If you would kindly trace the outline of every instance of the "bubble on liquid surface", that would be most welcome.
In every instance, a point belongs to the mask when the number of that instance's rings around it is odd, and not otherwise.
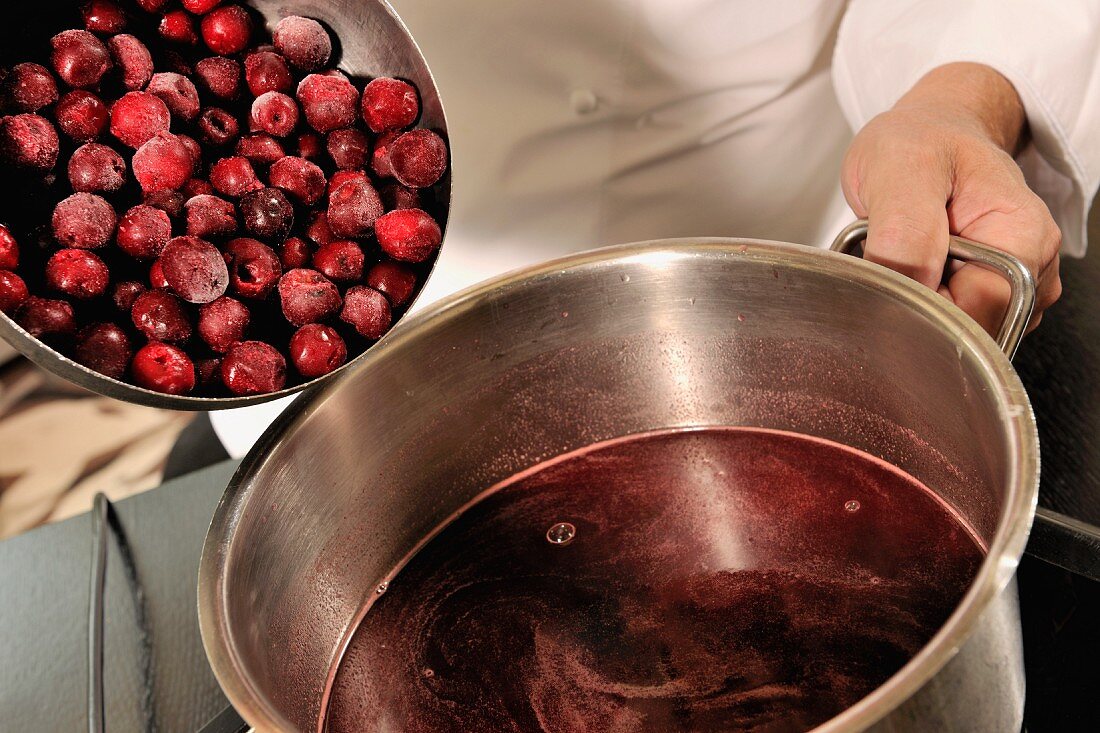
[[[576,532],[575,526],[567,522],[561,522],[555,524],[549,528],[546,534],[547,541],[555,545],[566,545],[574,539]]]
[[[861,506],[859,501],[853,499],[846,502],[844,506],[845,510],[849,512],[855,512],[859,510]]]

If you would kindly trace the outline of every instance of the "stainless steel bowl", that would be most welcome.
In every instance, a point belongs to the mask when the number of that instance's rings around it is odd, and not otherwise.
[[[356,77],[395,76],[409,80],[419,88],[423,112],[420,125],[433,129],[447,139],[447,123],[437,86],[419,48],[400,18],[385,0],[243,0],[263,17],[270,29],[284,16],[299,15],[315,18],[327,26],[335,37],[340,69]],[[120,400],[178,410],[215,410],[265,402],[295,393],[330,379],[364,358],[373,347],[328,375],[271,393],[239,397],[204,397],[167,395],[105,376],[70,359],[29,334],[6,314],[0,313],[0,336],[39,366],[87,389]],[[0,40],[7,56],[24,59],[48,46],[46,41],[53,34],[79,21],[79,0],[41,0],[34,3],[20,3],[9,9],[16,16],[0,30]],[[445,233],[451,193],[449,171],[439,185],[440,224]],[[0,207],[0,221],[6,219]]]
[[[236,710],[261,731],[320,731],[328,683],[371,594],[436,527],[484,489],[543,460],[602,440],[662,428],[721,425],[775,428],[827,438],[877,455],[931,486],[977,530],[990,552],[960,606],[925,648],[880,689],[818,729],[822,731],[1019,731],[1023,699],[1022,657],[1014,575],[1035,510],[1039,458],[1035,424],[1025,391],[999,345],[950,302],[890,270],[843,255],[790,244],[737,239],[698,239],[635,244],[572,256],[489,281],[431,306],[385,338],[366,360],[286,411],[246,458],[216,511],[199,568],[199,612],[203,640],[214,671]],[[1029,276],[1017,262],[1004,256],[995,261],[1014,274],[1016,295],[1003,346],[1010,352],[1029,314]],[[855,228],[837,246],[859,239]]]

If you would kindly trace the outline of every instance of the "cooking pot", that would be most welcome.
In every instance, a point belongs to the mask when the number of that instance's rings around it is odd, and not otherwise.
[[[824,437],[883,458],[930,486],[975,529],[989,554],[955,612],[918,654],[876,691],[820,727],[818,731],[1017,731],[1021,728],[1024,684],[1015,572],[1033,516],[1040,468],[1036,430],[1026,393],[1008,361],[1030,314],[1035,289],[1026,268],[1008,255],[956,238],[951,253],[1004,272],[1013,285],[1013,300],[997,343],[946,299],[890,270],[844,254],[784,243],[742,239],[679,239],[633,244],[579,254],[507,275],[449,297],[408,320],[341,377],[300,397],[266,433],[242,464],[216,511],[204,549],[199,576],[199,620],[209,660],[228,698],[247,721],[264,731],[322,731],[327,686],[368,600],[433,529],[486,488],[540,461],[599,441],[659,429],[693,426],[754,426]],[[850,249],[866,235],[861,222],[842,233],[833,248]]]

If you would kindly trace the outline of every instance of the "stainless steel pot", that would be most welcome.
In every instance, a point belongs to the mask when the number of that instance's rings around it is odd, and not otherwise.
[[[949,302],[890,270],[841,254],[775,242],[728,238],[647,242],[580,254],[492,280],[432,306],[389,335],[366,359],[337,380],[297,400],[245,459],[215,514],[199,569],[199,610],[203,639],[214,671],[236,709],[259,730],[322,731],[326,686],[368,599],[431,530],[489,485],[547,458],[604,439],[661,428],[709,425],[760,426],[820,436],[879,455],[935,489],[974,526],[989,548],[988,558],[956,611],[926,647],[883,686],[818,731],[1019,731],[1022,717],[1023,677],[1014,573],[1034,514],[1039,458],[1035,425],[1025,391],[999,345]],[[1000,339],[1010,354],[1030,314],[1031,279],[1017,260],[958,239],[952,253],[984,261],[1011,276],[1015,298]],[[862,228],[846,230],[835,246],[844,249],[862,238]]]
[[[296,14],[318,19],[332,31],[337,42],[333,53],[340,69],[355,77],[397,76],[416,84],[421,98],[422,115],[418,124],[447,136],[447,123],[436,84],[420,51],[405,25],[385,0],[244,0],[244,4],[253,8],[270,28],[286,15]],[[0,311],[0,337],[39,366],[82,387],[116,399],[177,410],[216,410],[260,403],[280,398],[327,381],[365,356],[373,347],[330,374],[274,392],[247,396],[203,397],[164,394],[105,376],[69,358],[29,334],[10,317]],[[14,3],[6,11],[14,15],[0,33],[0,59],[13,63],[38,56],[46,38],[79,22],[78,0],[43,0],[35,3]],[[449,171],[436,189],[441,228],[446,229],[451,191]],[[0,208],[0,222],[6,221],[11,212]]]

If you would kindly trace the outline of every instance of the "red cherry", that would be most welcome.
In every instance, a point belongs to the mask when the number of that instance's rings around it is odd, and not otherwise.
[[[306,159],[312,162],[316,162],[320,160],[324,149],[321,137],[315,133],[306,131],[300,134],[297,143],[297,148],[298,156]]]
[[[114,234],[117,222],[116,215],[110,204],[100,196],[88,193],[76,193],[57,204],[52,215],[52,228],[56,240],[64,246],[85,249],[97,248],[106,245]]]
[[[145,193],[177,189],[183,186],[191,177],[194,167],[194,160],[190,151],[180,138],[167,132],[159,132],[140,147],[133,157],[133,173]]]
[[[234,233],[238,227],[235,208],[232,203],[214,195],[206,194],[200,194],[189,199],[185,205],[187,234],[195,237],[206,238],[221,235],[228,235]]]
[[[371,156],[371,170],[377,175],[381,177],[392,177],[394,174],[390,158],[390,149],[393,143],[402,133],[397,132],[387,132],[380,135],[376,138],[373,150]]]
[[[242,194],[239,204],[241,219],[245,230],[254,236],[270,241],[281,241],[287,236],[294,223],[294,209],[280,189],[266,187]]]
[[[96,86],[112,65],[110,53],[102,41],[92,34],[83,30],[66,30],[51,38],[51,62],[58,76],[69,86],[79,88]]]
[[[64,335],[72,334],[76,327],[72,306],[64,300],[49,299],[31,296],[26,298],[23,304],[17,312],[16,320],[26,331],[37,338],[45,336]]]
[[[404,209],[423,208],[418,189],[412,189],[395,182],[384,186],[379,190],[379,194],[387,211]]]
[[[200,307],[199,311],[198,332],[202,339],[216,352],[224,353],[234,344],[241,341],[249,323],[250,315],[248,308],[238,301],[226,295]]]
[[[342,303],[339,291],[333,283],[318,272],[307,269],[291,269],[279,279],[278,288],[283,313],[289,322],[296,326],[301,326],[307,323],[323,321],[338,312]]]
[[[180,236],[170,240],[159,257],[168,287],[186,301],[193,303],[209,303],[226,293],[229,283],[229,276],[226,262],[221,252],[209,242],[194,236]]]
[[[160,132],[168,132],[171,120],[171,116],[168,108],[160,98],[148,92],[142,91],[132,91],[125,94],[110,107],[110,130],[113,135],[127,146],[137,149]]]
[[[372,266],[365,279],[367,285],[383,293],[394,307],[403,305],[409,300],[415,288],[416,282],[416,274],[406,265],[397,262],[383,261]]]
[[[425,188],[435,184],[442,176],[447,166],[448,152],[445,142],[435,133],[426,129],[418,129],[403,134],[389,145],[389,161],[395,177],[404,185],[415,188]]]
[[[390,304],[383,294],[369,287],[355,286],[348,289],[340,316],[342,320],[352,325],[359,334],[369,339],[379,339],[389,330],[392,320]]]
[[[332,52],[332,43],[328,33],[317,21],[299,16],[288,16],[280,21],[276,26],[273,33],[274,44],[277,50],[296,67],[305,71],[316,71],[327,64]]]
[[[258,97],[267,92],[276,92],[289,93],[293,88],[293,79],[285,59],[277,53],[270,51],[258,51],[250,54],[246,57],[244,65],[246,82],[253,96]]]
[[[0,157],[14,166],[42,172],[51,170],[56,163],[59,150],[59,141],[56,131],[51,123],[44,118],[34,114],[18,114],[0,118]]]
[[[118,247],[132,257],[140,259],[151,259],[159,255],[171,237],[171,224],[168,214],[157,208],[142,204],[132,208],[120,219],[116,240]]]
[[[284,357],[274,348],[268,344],[258,341],[243,341],[231,346],[222,360],[221,371],[223,383],[234,395],[246,395],[266,393],[280,390],[285,385],[286,371],[286,363]]]
[[[322,376],[331,372],[346,362],[347,354],[346,345],[336,330],[329,326],[315,323],[303,325],[292,337],[289,344],[289,352],[296,369],[302,376],[310,379]]]
[[[299,237],[291,237],[285,241],[279,251],[279,258],[284,269],[292,269],[304,267],[310,262],[312,255],[311,247],[307,241]]]
[[[364,168],[367,164],[370,157],[370,142],[365,134],[354,128],[347,128],[331,132],[326,142],[327,151],[338,169],[347,170],[356,170]]]
[[[209,12],[215,8],[222,0],[182,0],[181,4],[187,11],[197,15],[201,15]]]
[[[230,100],[238,97],[240,92],[241,66],[236,60],[223,57],[211,57],[199,61],[195,67],[195,73],[203,87],[212,94],[221,98]]]
[[[100,258],[90,252],[79,249],[63,249],[53,254],[46,263],[45,274],[46,282],[49,287],[73,298],[86,299],[102,295],[106,290],[109,279],[108,268]]]
[[[236,146],[236,155],[244,157],[255,163],[269,165],[285,157],[285,153],[281,144],[273,137],[266,133],[253,133],[241,137]]]
[[[22,112],[34,112],[58,101],[58,90],[55,80],[47,68],[35,63],[21,63],[13,66],[4,80],[0,93],[6,106],[13,111]]]
[[[404,209],[390,212],[378,218],[374,227],[380,248],[388,255],[397,260],[408,262],[422,262],[427,259],[437,250],[441,243],[442,235],[439,225],[425,212],[419,209]]]
[[[73,90],[62,96],[54,110],[58,126],[69,137],[77,141],[86,141],[97,137],[106,128],[108,120],[108,110],[106,105],[92,93],[82,90]]]
[[[116,284],[112,290],[111,298],[116,308],[121,312],[129,313],[137,297],[146,290],[145,286],[137,281],[123,281]]]
[[[172,115],[186,122],[193,121],[200,113],[200,102],[198,92],[191,80],[180,74],[172,72],[161,72],[153,75],[146,89],[150,93],[158,97],[166,106]]]
[[[297,90],[297,98],[301,105],[308,124],[315,130],[323,133],[352,126],[356,122],[359,96],[354,86],[344,78],[311,73],[301,81]]]
[[[110,38],[108,42],[109,49],[116,64],[121,68],[123,85],[127,90],[141,90],[150,80],[153,74],[154,68],[152,57],[147,47],[133,35],[125,34],[119,34]]]
[[[74,191],[83,192],[114,192],[122,187],[126,179],[126,164],[122,157],[112,148],[96,143],[88,143],[74,150],[68,165],[68,178]]]
[[[0,270],[0,311],[12,315],[29,298],[29,292],[23,280],[14,272]]]
[[[252,165],[248,159],[238,156],[220,159],[211,167],[209,176],[210,182],[217,191],[229,197],[236,198],[247,192],[263,188],[263,184],[258,180]]]
[[[16,239],[6,225],[0,225],[0,270],[14,270],[18,267],[19,259],[19,246]]]
[[[229,5],[215,9],[203,16],[201,23],[201,33],[206,45],[214,52],[220,55],[231,55],[244,50],[248,45],[252,30],[252,20],[244,9],[236,5]]]
[[[269,179],[272,186],[282,189],[298,202],[311,207],[323,196],[326,184],[324,173],[321,168],[309,161],[302,158],[289,156],[281,159],[272,165],[269,174]]]
[[[114,323],[97,323],[84,328],[79,332],[74,353],[75,360],[87,367],[114,379],[120,379],[124,376],[129,365],[132,352],[131,344],[125,332]]]
[[[282,270],[280,259],[271,248],[254,239],[243,237],[231,241],[223,248],[230,275],[230,281],[233,292],[240,297],[255,299],[264,299],[279,281]]]
[[[225,146],[237,139],[239,132],[239,127],[235,118],[228,112],[219,108],[209,108],[204,110],[199,120],[199,125],[201,136],[204,142],[214,146]]]
[[[82,6],[81,10],[86,30],[90,32],[108,35],[121,32],[126,26],[125,14],[113,0],[90,0]]]
[[[373,230],[375,221],[383,212],[381,201],[373,187],[364,181],[352,180],[339,186],[330,196],[327,214],[328,223],[334,233],[340,237],[353,239],[365,236]]]
[[[191,336],[192,327],[182,303],[176,296],[164,289],[146,290],[136,298],[131,310],[131,317],[135,326],[149,339],[176,343],[185,341]]]
[[[313,256],[312,263],[314,268],[330,279],[339,282],[358,281],[362,279],[365,262],[365,257],[363,251],[355,242],[348,240],[338,240],[321,246]]]
[[[297,125],[298,121],[298,106],[294,99],[280,92],[269,91],[255,99],[251,108],[250,129],[254,131],[262,131],[278,137],[284,137],[290,134]]]
[[[191,359],[180,349],[169,344],[154,341],[144,346],[134,355],[131,366],[131,372],[135,382],[138,386],[159,392],[176,395],[188,394],[195,387],[195,370]]]
[[[149,273],[149,277],[150,285],[156,289],[168,289],[168,283],[164,276],[163,267],[158,259],[150,266]]]
[[[362,117],[372,131],[377,133],[410,127],[416,120],[420,113],[417,91],[411,84],[394,78],[381,77],[372,80],[366,86],[362,96],[361,107]]]

